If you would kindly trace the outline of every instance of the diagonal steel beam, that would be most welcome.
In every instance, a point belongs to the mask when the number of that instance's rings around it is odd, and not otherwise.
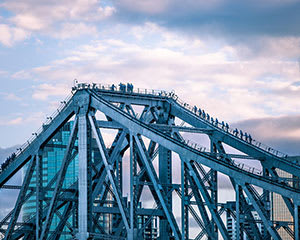
[[[137,135],[133,134],[134,138],[140,154],[141,155],[141,159],[147,170],[147,172],[153,184],[153,186],[161,204],[168,221],[173,232],[176,240],[180,240],[181,238],[181,234],[180,232],[174,216],[171,210],[167,206],[165,198],[164,199],[165,194],[162,187],[159,183],[159,181],[154,168],[147,153],[148,152],[143,149],[141,142]]]
[[[290,198],[286,197],[287,196],[282,196],[283,199],[292,217],[294,214],[294,205]],[[279,178],[279,176],[275,169],[271,168],[268,169],[271,175],[275,177]]]
[[[62,216],[63,214],[63,218],[61,219],[53,233],[52,233],[48,239],[49,240],[54,240],[59,239],[67,221],[70,216],[72,208],[73,208],[72,203],[72,201],[65,206]]]
[[[141,115],[139,118],[139,120],[144,121],[145,118],[149,112],[150,108],[149,109],[149,105],[146,105],[143,110],[142,114]]]
[[[199,180],[201,179],[198,172],[197,171],[196,167],[191,164],[191,162],[184,159],[187,166],[190,172],[191,177],[193,178],[205,201],[209,210],[221,233],[221,234],[225,240],[230,239],[229,235],[225,226],[219,214],[218,213],[217,206],[215,206],[205,186],[202,181]]]
[[[215,235],[212,228],[214,227],[212,226],[210,226],[210,221],[206,210],[200,194],[199,193],[198,189],[194,180],[189,174],[186,174],[189,181],[191,185],[193,195],[195,198],[197,205],[199,211],[206,227],[205,229],[206,233],[207,231],[208,239],[214,239],[215,237]],[[210,175],[209,172],[207,174],[203,167],[199,164],[196,165],[201,172],[205,179],[205,176],[209,176]],[[180,133],[176,132],[174,135],[174,137],[180,140],[183,140],[183,138]],[[181,158],[181,161],[184,168],[187,169],[184,159]],[[204,183],[205,185],[205,180],[204,182],[202,178],[203,185]]]
[[[30,160],[32,153],[37,152],[40,147],[44,145],[47,141],[53,137],[60,127],[64,125],[74,114],[73,97],[67,104],[65,108],[53,119],[49,125],[45,125],[43,132],[38,135],[32,143],[25,149],[23,149],[23,152],[17,157],[14,160],[0,175],[0,188],[4,184],[18,171]]]
[[[132,115],[132,116],[136,118],[137,116],[134,110],[131,105],[132,104],[128,104],[125,106],[128,113]]]
[[[33,155],[30,162],[24,179],[23,184],[20,190],[15,206],[9,225],[4,239],[7,240],[11,239],[12,235],[13,230],[14,232],[15,225],[19,216],[22,206],[24,202],[24,199],[26,195],[34,170],[36,162]]]
[[[128,233],[130,229],[128,221],[128,214],[125,209],[122,202],[114,177],[113,169],[112,165],[108,162],[108,157],[106,153],[105,152],[105,148],[102,137],[101,137],[99,129],[95,127],[95,123],[93,117],[89,114],[88,116],[91,126],[93,132],[95,136],[96,140],[102,159],[105,166],[105,169],[107,173],[108,177],[113,189],[120,211],[122,218],[123,221],[127,231]]]
[[[123,130],[120,135],[114,148],[109,158],[108,162],[112,165],[114,165],[116,160],[117,155],[120,153],[121,149],[121,147],[124,141],[127,134],[127,131]],[[102,171],[100,177],[99,175],[98,181],[95,187],[94,187],[92,199],[95,199],[97,195],[100,191],[103,186],[103,182],[104,182],[106,175],[107,177],[106,171]],[[103,162],[102,162],[95,167],[100,171],[103,165]]]
[[[192,190],[194,194],[195,199],[197,204],[198,209],[200,213],[204,223],[206,227],[206,230],[208,235],[208,239],[214,239],[214,234],[213,230],[210,225],[210,222],[209,217],[205,208],[204,202],[203,201],[199,193],[199,189],[198,189],[194,180],[190,175],[187,175],[188,178],[191,185]]]
[[[56,184],[47,214],[47,215],[42,231],[40,238],[42,240],[46,239],[47,237],[54,213],[55,208],[58,201],[58,194],[59,194],[64,181],[67,169],[71,159],[72,150],[76,139],[76,135],[78,130],[77,121],[78,123],[78,117],[76,116],[74,123],[73,128],[70,135],[69,141],[61,167],[56,183]]]
[[[255,221],[251,212],[252,211],[247,211],[244,209],[250,209],[248,206],[249,206],[243,194],[244,193],[241,193],[240,198],[240,202],[243,207],[242,209],[244,210],[244,214],[246,214],[249,224],[254,235],[253,237],[257,239],[262,239],[262,236],[257,226],[257,224],[255,224]],[[227,155],[225,150],[221,142],[219,141],[218,141],[214,143],[219,153],[226,154],[226,156],[227,156],[225,160],[229,162],[232,162],[232,159]],[[236,182],[234,178],[229,176],[229,177],[231,184],[235,190],[236,184]],[[249,235],[249,232],[246,230],[247,235]],[[246,205],[247,207],[245,208]]]
[[[255,209],[259,215],[264,225],[274,240],[281,240],[281,238],[271,222],[268,218],[263,207],[261,205],[258,199],[256,198],[251,185],[247,184],[243,185],[242,186],[242,187],[244,191],[249,198]]]
[[[294,187],[284,186],[282,185],[274,179],[264,178],[260,176],[241,169],[236,166],[231,165],[225,162],[224,160],[192,148],[186,144],[166,135],[165,134],[134,118],[125,112],[119,109],[99,96],[97,96],[91,92],[92,93],[91,102],[91,106],[110,116],[124,126],[124,125],[131,131],[137,134],[141,134],[156,142],[160,142],[160,144],[169,149],[182,155],[186,155],[189,159],[193,159],[198,162],[225,174],[225,175],[234,176],[237,181],[244,182],[250,182],[255,185],[267,189],[272,189],[272,191],[292,198],[296,200],[299,199],[300,191]]]

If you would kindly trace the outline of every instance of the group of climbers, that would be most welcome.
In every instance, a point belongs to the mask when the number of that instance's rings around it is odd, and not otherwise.
[[[219,127],[228,132],[229,130],[229,124],[224,122],[225,121],[219,122],[219,121],[216,117],[216,120],[203,110],[202,110],[196,106],[195,105],[192,109],[193,112],[200,117],[205,120],[218,127]],[[237,127],[233,132],[233,136],[234,135],[241,138],[241,139],[246,141],[250,143],[251,145],[253,140],[251,135],[246,133],[246,131],[244,134],[242,130],[238,131]],[[184,107],[188,106],[186,105],[188,104],[184,103]]]
[[[125,84],[121,83],[119,85],[119,91],[131,93],[133,93],[133,84],[129,83],[127,83],[127,87]],[[114,91],[118,89],[117,88],[113,83],[110,88],[113,92]]]
[[[12,153],[11,156],[7,157],[7,159],[1,164],[0,171],[1,172],[6,169],[9,164],[15,159],[16,155],[15,153]]]

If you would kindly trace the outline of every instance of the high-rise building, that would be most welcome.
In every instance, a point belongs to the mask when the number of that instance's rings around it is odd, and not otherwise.
[[[43,187],[46,187],[60,169],[66,150],[73,125],[73,120],[65,124],[52,138],[49,142],[45,145],[42,158],[42,169]],[[157,217],[139,216],[138,223],[141,224],[148,223],[146,228],[144,229],[143,234],[144,239],[151,240],[155,240],[158,236]],[[75,156],[69,165],[64,179],[63,188],[65,189],[71,186],[77,180],[78,174],[78,156]],[[113,228],[114,222],[118,222],[112,214],[106,213],[100,215],[98,221],[99,224],[106,233],[112,234],[114,230]],[[22,216],[23,220],[29,219],[36,214],[36,197],[34,194],[24,205],[22,211]],[[100,154],[97,148],[95,139],[93,139],[92,144],[93,151],[92,152],[92,161],[96,161],[100,159]],[[61,219],[55,214],[51,223],[50,231],[54,231]],[[72,239],[71,235],[67,233],[69,230],[66,226],[61,235],[60,240]],[[112,207],[111,199],[112,201],[114,199],[110,192],[107,196],[108,203],[103,204],[106,207]],[[30,187],[36,187],[36,174],[34,170],[32,179],[30,183]],[[50,199],[52,197],[53,191],[47,191],[47,195],[45,197]],[[72,215],[68,220],[70,223],[74,220]],[[129,203],[126,197],[124,200],[128,205]],[[75,148],[77,145],[77,139],[75,142]],[[63,208],[59,211],[62,213],[64,209]],[[55,182],[52,187],[53,189],[55,186]],[[142,207],[140,203],[138,207]],[[97,229],[95,229],[96,233]]]
[[[271,210],[272,217],[272,221],[277,222],[275,221],[288,222],[293,222],[293,217],[287,207],[281,195],[275,194],[277,193],[272,193],[271,198],[271,202],[272,206]],[[292,240],[293,238],[285,229],[281,227],[278,231],[279,234],[282,239],[288,240]],[[290,174],[284,171],[276,169],[277,173],[279,177],[286,178],[291,178],[294,177]],[[293,231],[293,225],[290,225],[291,230]]]
[[[72,121],[65,124],[46,145],[43,152],[42,161],[42,169],[43,187],[46,187],[47,185],[59,170],[61,166],[65,153],[69,140],[71,130],[73,126],[73,122]],[[78,174],[78,157],[76,156],[69,164],[63,185],[63,188],[67,188],[76,181]],[[28,219],[35,214],[36,198],[34,194],[24,205],[22,215],[24,220]],[[50,228],[50,231],[54,230],[58,224],[59,220],[60,220],[58,216],[54,215]],[[36,174],[34,171],[32,179],[30,183],[30,187],[36,187]],[[70,235],[62,233],[60,240],[70,239]],[[48,191],[46,197],[50,198],[52,195],[52,191]],[[72,221],[72,215],[69,219],[69,221]],[[63,230],[67,232],[67,229]],[[52,188],[56,185],[54,184]],[[64,210],[62,208],[61,212]],[[77,142],[74,143],[77,145]]]

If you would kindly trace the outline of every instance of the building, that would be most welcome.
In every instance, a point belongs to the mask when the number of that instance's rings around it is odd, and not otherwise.
[[[230,201],[225,204],[229,207],[228,208],[226,212],[226,221],[227,229],[229,236],[231,240],[238,240],[240,239],[247,240],[249,239],[244,231],[242,231],[240,232],[241,236],[239,239],[237,238],[236,233],[236,221],[231,212],[235,207],[236,202],[234,202]],[[262,232],[263,228],[260,218],[257,212],[256,211],[252,211],[253,218],[257,221],[257,225],[260,232]],[[247,222],[243,222],[242,220],[241,224],[243,229],[250,229],[249,223]]]
[[[69,140],[70,133],[73,126],[73,122],[71,121],[64,125],[55,135],[48,143],[45,147],[42,158],[43,180],[43,187],[47,186],[48,184],[58,171],[59,171]],[[64,181],[63,188],[67,188],[76,181],[78,174],[78,157],[76,156],[69,165]],[[25,203],[22,211],[22,215],[24,222],[37,212],[35,208],[36,204],[36,196],[34,195]],[[56,215],[54,215],[51,225],[50,230],[54,230],[57,225],[59,221],[59,217]],[[30,187],[36,187],[36,174],[34,171],[32,179],[30,183]],[[70,239],[70,235],[63,233],[60,239],[64,240],[66,239]],[[46,197],[50,198],[52,194],[52,191],[48,191]],[[69,221],[72,221],[72,215],[69,219]],[[63,230],[68,232],[68,229]],[[54,184],[52,187],[56,186]],[[77,142],[74,144],[77,145]]]
[[[293,217],[287,207],[282,197],[276,193],[272,193],[271,197],[271,201],[272,207],[271,206],[272,221],[274,221],[275,226],[277,221],[289,223],[287,222],[294,222]],[[289,235],[287,231],[282,227],[277,231],[282,239],[288,240],[292,240],[294,238],[293,237]],[[279,177],[286,178],[292,178],[294,177],[290,174],[281,170],[277,169],[277,174],[278,172]],[[292,223],[289,227],[290,227],[293,232],[294,227]]]
[[[43,180],[43,187],[46,187],[51,180],[59,170],[61,166],[69,140],[70,135],[73,125],[73,120],[65,124],[46,145],[44,149],[42,158]],[[154,240],[158,238],[157,216],[151,219],[147,216],[139,216],[138,223],[143,224],[149,222],[143,233],[144,240]],[[69,165],[64,179],[63,188],[68,188],[77,180],[78,174],[78,156],[75,156]],[[100,215],[98,220],[99,224],[104,230],[107,233],[112,234],[114,230],[112,225],[117,221],[116,216],[108,213]],[[24,222],[36,214],[36,197],[34,194],[24,205],[22,209],[22,216]],[[95,140],[92,143],[93,148],[92,155],[92,161],[101,159]],[[61,235],[60,240],[67,240],[72,238],[67,227],[66,226]],[[58,216],[54,215],[49,231],[53,231],[57,226],[60,220]],[[36,188],[36,173],[34,172],[29,186]],[[108,202],[103,205],[107,207],[112,207],[112,203],[108,203],[114,198],[109,192],[107,198]],[[50,199],[52,196],[52,191],[48,191],[46,197]],[[70,223],[75,220],[72,214],[68,220]],[[77,146],[77,141],[75,141],[75,146]],[[125,202],[129,203],[125,197]],[[96,233],[99,229],[95,229]],[[141,202],[138,206],[141,207]],[[64,212],[62,208],[61,213]],[[55,184],[51,187],[54,188]]]

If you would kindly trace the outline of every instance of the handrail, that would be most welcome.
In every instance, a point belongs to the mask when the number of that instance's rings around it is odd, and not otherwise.
[[[169,94],[170,98],[172,99],[182,107],[189,111],[191,113],[195,115],[206,122],[207,123],[214,127],[216,127],[224,132],[228,133],[256,147],[260,148],[260,149],[278,157],[282,158],[286,158],[288,155],[272,148],[256,140],[251,138],[251,134],[249,140],[249,135],[242,134],[244,133],[240,131],[235,131],[238,129],[234,129],[230,128],[228,124],[227,125],[223,122],[217,122],[209,116],[201,114],[204,112],[199,113],[199,109],[195,108],[195,106],[192,107],[191,105],[186,103],[179,98],[178,99],[177,95],[170,93],[172,94]]]
[[[230,128],[229,125],[224,123],[224,121],[220,122],[216,118],[215,120],[203,111],[195,106],[187,103],[181,99],[176,95],[174,91],[169,92],[162,90],[155,90],[151,89],[137,88],[136,89],[132,87],[128,89],[128,85],[120,84],[119,86],[106,84],[101,84],[91,83],[93,84],[85,83],[80,83],[73,87],[73,90],[88,89],[94,89],[98,90],[125,93],[132,93],[146,95],[150,95],[164,97],[168,98],[173,100],[181,106],[204,121],[214,127],[217,127],[218,129],[230,134],[264,151],[281,158],[286,158],[288,155],[262,143],[252,138],[250,134],[248,135],[242,132],[235,129]]]
[[[64,102],[63,100],[57,109],[57,110],[50,115],[38,130],[31,134],[33,135],[22,145],[16,150],[18,151],[13,152],[10,157],[6,158],[8,159],[2,163],[0,167],[0,175],[9,165],[10,167],[10,164],[30,146],[32,142],[39,138],[40,134],[44,132],[49,126],[49,125],[56,117],[60,115],[61,112],[68,106],[69,106],[70,100],[72,98],[73,94],[69,94],[65,99]]]
[[[156,96],[167,97],[169,93],[166,91],[162,90],[158,90],[142,88],[134,88],[128,89],[128,86],[124,85],[126,84],[121,85],[117,85],[119,86],[112,84],[113,85],[105,84],[101,84],[91,83],[93,84],[85,83],[80,83],[78,84],[72,88],[73,91],[78,90],[87,89],[91,89],[101,91],[106,91],[124,93],[131,93],[147,95],[152,95]]]
[[[115,92],[128,93],[133,93],[147,95],[152,95],[156,96],[165,97],[173,100],[190,113],[195,115],[207,123],[214,127],[217,127],[218,129],[230,134],[244,141],[242,133],[232,129],[226,124],[215,121],[211,121],[212,118],[206,117],[208,116],[204,114],[196,107],[188,104],[182,100],[173,92],[169,92],[161,90],[146,89],[140,88],[134,89],[132,85],[121,84],[118,86],[106,84],[96,84],[80,83],[75,86],[71,89],[74,91],[85,89],[99,90]],[[13,159],[11,158],[8,164],[4,168],[0,167],[0,174],[10,165],[12,161],[22,153],[35,139],[39,137],[41,133],[47,129],[52,120],[58,116],[68,105],[71,98],[72,94],[64,100],[57,110],[49,117],[48,117],[46,122],[34,133],[32,137],[13,153]],[[282,158],[287,156],[287,155],[253,139],[248,139],[247,143],[259,148],[269,153]],[[201,152],[205,152],[206,148],[187,140],[186,144]],[[250,166],[242,165],[243,168],[249,169],[248,172],[255,172],[259,175],[263,175],[261,171]],[[239,165],[233,161],[233,164]]]
[[[296,181],[300,181],[298,179],[288,178],[284,178],[269,176],[265,176],[260,172],[250,169],[250,172],[248,168],[241,167],[233,161],[234,162],[229,162],[225,161],[225,154],[223,157],[220,153],[217,157],[213,157],[213,155],[209,154],[206,152],[200,151],[196,148],[194,148],[191,146],[182,141],[178,140],[166,135],[162,132],[146,124],[135,118],[129,114],[118,108],[112,105],[108,102],[96,94],[93,96],[102,102],[106,102],[113,108],[121,114],[135,122],[143,127],[148,129],[148,130],[153,132],[168,139],[176,144],[181,144],[186,148],[194,150],[201,154],[205,155],[205,157],[225,166],[225,164],[228,168],[229,166],[233,167],[240,172],[245,173],[259,177],[260,179],[264,179],[264,181],[266,181],[278,184],[281,186],[294,189],[292,190],[294,191],[295,190],[300,193],[300,190],[292,185],[288,184],[288,183]]]

